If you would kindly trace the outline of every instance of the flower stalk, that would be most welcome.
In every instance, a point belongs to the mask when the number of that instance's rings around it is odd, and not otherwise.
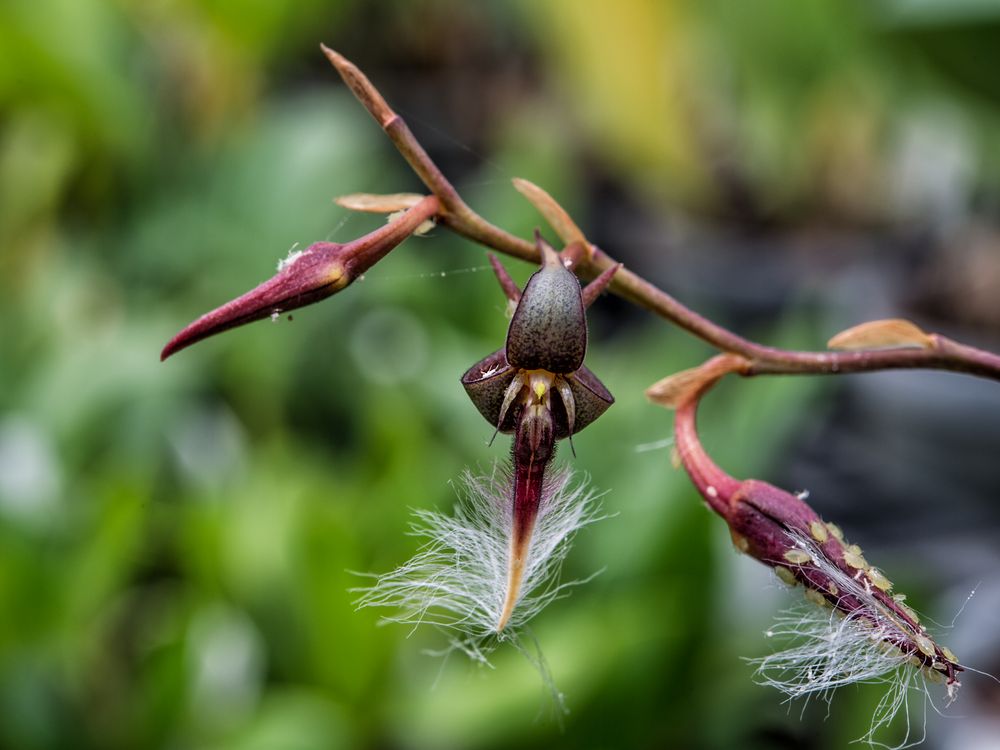
[[[614,276],[608,290],[678,326],[722,351],[741,355],[751,363],[739,374],[746,376],[773,374],[841,374],[905,368],[939,369],[965,373],[1000,381],[1000,356],[931,333],[930,346],[922,349],[867,349],[860,351],[790,351],[758,344],[723,327],[687,307],[667,293],[629,269],[621,268]],[[417,140],[400,115],[392,109],[378,90],[356,66],[334,50],[322,45],[322,50],[358,100],[375,119],[414,172],[441,202],[440,219],[443,225],[463,236],[494,250],[520,259],[538,263],[542,259],[535,245],[492,224],[469,207]],[[599,247],[588,242],[589,250],[576,271],[583,279],[593,279],[619,264]],[[526,194],[534,192],[519,180],[514,186]],[[558,220],[553,223],[556,229],[573,225]]]

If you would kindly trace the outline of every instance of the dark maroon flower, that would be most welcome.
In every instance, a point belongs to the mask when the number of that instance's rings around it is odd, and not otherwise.
[[[554,456],[556,440],[570,437],[598,418],[613,402],[613,396],[583,364],[587,341],[584,294],[574,274],[567,269],[560,255],[536,234],[536,241],[543,263],[520,293],[501,265],[492,262],[506,295],[517,304],[508,330],[506,347],[481,360],[464,374],[461,381],[474,405],[497,431],[515,433],[512,451],[514,466],[513,519],[507,593],[497,630],[503,630],[516,604],[534,527],[544,492],[547,467]],[[585,296],[592,301],[609,282],[618,268],[613,267],[589,284]]]

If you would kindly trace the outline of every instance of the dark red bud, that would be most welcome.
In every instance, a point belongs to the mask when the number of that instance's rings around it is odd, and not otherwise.
[[[305,250],[290,263],[282,267],[278,274],[249,292],[202,316],[184,328],[170,340],[161,353],[161,360],[205,338],[238,326],[310,304],[333,294],[346,286],[352,280],[347,276],[344,258],[344,246],[333,243],[316,243]]]
[[[863,621],[879,641],[886,642],[931,671],[941,673],[949,685],[957,685],[957,673],[963,670],[950,651],[933,641],[920,625],[916,614],[889,593],[893,585],[882,573],[868,564],[858,546],[846,544],[839,528],[823,521],[801,496],[759,480],[737,481],[719,468],[706,453],[698,438],[695,426],[697,400],[696,396],[678,407],[675,425],[678,452],[688,474],[710,507],[725,519],[738,549],[775,569],[783,580],[802,584],[813,601],[831,606],[854,621]]]
[[[231,328],[305,306],[329,297],[353,282],[437,212],[439,205],[435,196],[425,198],[390,223],[348,244],[325,242],[315,243],[282,264],[276,275],[256,288],[195,320],[171,339],[161,352],[161,360],[198,341]]]

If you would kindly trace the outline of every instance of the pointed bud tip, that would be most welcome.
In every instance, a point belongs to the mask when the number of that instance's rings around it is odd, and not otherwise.
[[[174,336],[162,349],[160,355],[160,361],[163,362],[172,355],[178,351],[180,347],[176,343],[178,337]]]
[[[320,43],[320,49],[333,65],[339,68],[344,64],[349,62],[343,56],[323,43]]]
[[[379,92],[357,66],[335,50],[321,44],[321,50],[359,101],[379,123],[381,127],[385,127],[396,115]]]
[[[561,259],[559,255],[555,250],[543,237],[539,229],[534,229],[534,239],[536,248],[539,252],[541,265],[545,267],[564,267]]]

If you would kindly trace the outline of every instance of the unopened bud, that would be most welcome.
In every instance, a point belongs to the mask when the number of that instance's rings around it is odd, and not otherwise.
[[[226,330],[315,303],[340,291],[358,278],[437,212],[439,203],[432,195],[422,199],[394,221],[348,244],[325,242],[315,243],[281,263],[277,274],[256,288],[195,320],[171,339],[161,352],[161,360],[198,341]]]
[[[900,595],[891,596],[892,583],[881,571],[870,566],[858,546],[847,543],[837,525],[825,523],[805,501],[805,493],[795,494],[758,480],[738,481],[719,468],[706,453],[694,428],[698,395],[678,405],[675,424],[677,448],[686,471],[710,508],[725,520],[741,551],[774,569],[782,582],[802,584],[806,601],[826,609],[811,614],[794,611],[782,615],[767,635],[785,640],[789,647],[757,660],[759,674],[765,682],[794,697],[820,693],[853,682],[881,680],[890,684],[891,696],[883,700],[873,722],[872,731],[888,722],[894,710],[903,704],[907,686],[915,674],[945,682],[951,697],[959,685],[958,675],[965,668],[957,663],[953,653],[933,640]]]

